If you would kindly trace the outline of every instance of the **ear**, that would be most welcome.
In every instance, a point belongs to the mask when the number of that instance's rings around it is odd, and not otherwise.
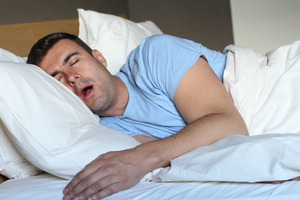
[[[102,54],[102,52],[101,54],[98,50],[94,49],[96,50],[92,50],[92,54],[94,58],[95,58],[100,62],[106,67],[107,67],[107,62],[105,58]]]

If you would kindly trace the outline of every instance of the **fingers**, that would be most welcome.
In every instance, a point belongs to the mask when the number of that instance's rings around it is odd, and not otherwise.
[[[79,172],[65,188],[63,192],[64,195],[70,194],[71,191],[75,191],[76,193],[76,194],[81,192],[85,190],[86,188],[90,186],[89,184],[98,178],[102,178],[100,177],[93,176],[91,175],[95,174],[98,169],[93,167],[93,162],[89,164],[83,169],[83,170]]]
[[[104,154],[93,161],[89,164],[80,172],[76,175],[73,179],[65,188],[63,192],[64,195],[63,200],[69,200],[92,199],[100,199],[108,196],[119,191],[126,189],[136,184],[148,171],[144,169],[144,163],[139,161],[136,157],[140,156],[140,154],[133,156],[132,150],[124,150],[126,151],[115,152],[111,152]]]
[[[81,180],[77,185],[73,187],[73,190],[66,193],[63,199],[64,200],[70,200],[75,199],[73,200],[86,199],[100,199],[108,196],[114,193],[128,188],[137,183],[138,181],[134,182],[134,183],[128,179],[130,178],[124,178],[124,172],[119,171],[119,172],[115,171],[116,166],[110,166],[112,167],[107,167],[107,170],[103,170],[108,173],[107,176],[101,177],[102,176],[97,176],[97,172],[96,174],[92,174],[89,176]]]
[[[74,176],[70,183],[67,184],[63,191],[64,196],[64,200],[67,199],[65,200],[73,199],[73,197],[80,193],[82,193],[94,183],[98,180],[103,178],[106,175],[102,173],[97,173],[101,167],[101,162],[99,162],[98,157],[97,159],[93,161],[84,168],[84,169]]]
[[[107,180],[103,177],[97,174],[91,174],[91,175],[85,178],[78,181],[78,179],[74,179],[74,184],[77,184],[75,185],[67,186],[64,191],[64,195],[65,195],[67,199],[71,197],[74,198],[78,196],[79,193],[81,195],[79,196],[86,197],[92,195],[106,187],[108,184],[108,182],[103,182],[103,180]],[[84,198],[78,198],[81,199],[86,199]]]
[[[83,199],[101,199],[110,195],[121,190],[126,189],[122,183],[122,182],[117,176],[115,179],[110,176],[107,176],[102,179],[95,182],[88,188],[78,196],[75,196],[74,199],[78,198],[76,197],[80,197]],[[113,183],[109,185],[108,184],[108,183]]]
[[[121,183],[116,183],[111,185],[110,185],[104,188],[103,190],[99,191],[92,195],[87,198],[89,200],[96,200],[104,198],[113,194],[121,190],[127,189],[129,187],[123,188]]]
[[[98,186],[93,186],[98,184],[96,182],[91,188],[95,188],[93,190],[92,189],[93,193],[92,195],[88,195],[87,196],[86,192],[82,193],[78,195],[72,196],[73,195],[68,195],[63,197],[63,200],[83,200],[85,199],[90,200],[98,200],[104,198],[113,194],[121,190],[127,189],[128,187],[127,188],[123,188],[121,183],[117,183],[110,185],[106,187],[101,190],[97,190]],[[91,192],[90,188],[89,187],[89,191],[87,193],[89,193]]]
[[[77,193],[72,193],[78,188],[74,188],[74,191],[67,193],[63,198],[63,200],[81,200],[86,199],[90,200],[95,199],[100,199],[108,196],[112,194],[117,191],[117,183],[114,181],[113,180],[114,183],[110,185],[108,185],[106,184],[112,182],[112,180],[107,180],[112,178],[108,177],[105,177],[100,180],[94,181],[91,178],[88,182],[87,180],[87,184],[89,187],[88,186],[86,190],[81,191],[81,187],[79,191],[81,192]],[[83,185],[85,180],[84,180],[80,183]]]

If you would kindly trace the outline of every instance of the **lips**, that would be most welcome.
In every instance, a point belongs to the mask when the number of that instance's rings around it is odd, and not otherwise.
[[[79,89],[79,97],[80,95],[83,99],[87,99],[92,96],[93,86],[94,85],[86,85],[82,87]]]

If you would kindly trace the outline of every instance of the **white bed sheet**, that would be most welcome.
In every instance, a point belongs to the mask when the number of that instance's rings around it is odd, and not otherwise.
[[[257,184],[245,183],[241,184],[235,183],[221,183],[214,182],[198,183],[194,182],[178,183],[164,183],[142,182],[131,188],[108,197],[104,200],[167,200],[183,200],[187,199],[196,200],[218,200],[222,199],[239,200],[300,200],[300,181],[290,181],[279,184]],[[5,182],[0,185],[0,200],[22,200],[26,199],[35,200],[58,200],[62,199],[62,190],[68,181],[53,176],[48,174],[42,174],[42,175],[19,179],[10,180]]]

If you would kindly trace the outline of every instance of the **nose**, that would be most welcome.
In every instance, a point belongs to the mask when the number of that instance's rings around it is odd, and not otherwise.
[[[71,87],[75,87],[74,86],[79,79],[80,79],[80,75],[77,73],[70,73],[68,76],[68,82]]]

